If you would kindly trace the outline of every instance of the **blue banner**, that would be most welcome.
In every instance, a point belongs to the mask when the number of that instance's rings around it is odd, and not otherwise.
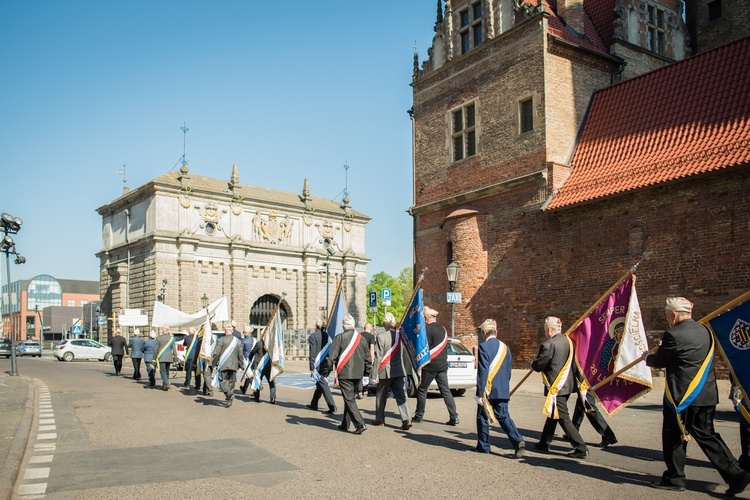
[[[427,337],[423,313],[423,300],[422,289],[418,288],[417,292],[407,310],[401,328],[403,333],[404,343],[410,358],[415,369],[419,369],[430,361],[430,349]]]
[[[736,382],[742,389],[743,394],[747,395],[746,389],[750,389],[750,299],[707,321],[707,325],[713,333],[731,367]]]

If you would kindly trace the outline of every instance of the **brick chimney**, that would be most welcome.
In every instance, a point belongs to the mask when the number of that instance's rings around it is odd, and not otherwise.
[[[569,27],[580,34],[584,34],[584,4],[583,0],[557,0],[557,15],[562,18]]]

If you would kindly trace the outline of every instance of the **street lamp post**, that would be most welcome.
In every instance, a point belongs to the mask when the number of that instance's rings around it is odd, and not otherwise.
[[[166,295],[166,291],[167,279],[163,277],[162,284],[162,285],[160,289],[160,293],[158,295],[157,300],[162,303],[164,303]],[[205,298],[205,293],[204,296]]]
[[[458,278],[460,267],[454,261],[450,261],[452,262],[446,267],[446,272],[451,292],[455,292],[455,286]],[[455,303],[451,300],[451,337],[454,337],[454,315]]]
[[[329,289],[330,257],[336,253],[332,238],[327,237],[323,239],[323,247],[326,251],[325,262],[323,265],[325,266],[326,278],[326,296],[325,317],[328,318],[329,316]]]
[[[201,299],[202,306],[204,309],[207,308],[209,301],[209,299],[205,293],[204,293]]]
[[[5,235],[0,243],[0,249],[6,256],[6,273],[8,304],[7,303],[9,320],[11,316],[11,293],[10,262],[10,254],[15,255],[15,264],[22,264],[26,262],[25,258],[16,252],[14,240],[8,234],[17,234],[23,222],[20,218],[14,217],[6,213],[0,214],[0,225]],[[11,332],[11,340],[12,344],[11,353],[11,376],[18,376],[16,352],[14,343],[15,337],[15,332]]]

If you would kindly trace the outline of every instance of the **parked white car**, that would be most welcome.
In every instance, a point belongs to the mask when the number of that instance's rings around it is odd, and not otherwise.
[[[54,356],[61,361],[72,361],[75,359],[96,359],[100,361],[112,361],[111,348],[93,340],[87,339],[67,339],[60,342],[54,349]]]

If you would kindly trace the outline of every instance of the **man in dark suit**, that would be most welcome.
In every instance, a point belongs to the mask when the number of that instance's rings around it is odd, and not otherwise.
[[[328,407],[327,413],[331,414],[336,412],[336,408],[327,378],[330,373],[332,364],[329,362],[330,354],[320,355],[321,352],[330,341],[329,336],[323,329],[324,324],[324,320],[321,318],[316,321],[315,329],[308,338],[309,348],[309,365],[312,378],[315,380],[316,386],[313,396],[307,407],[313,410],[317,410],[320,399],[322,395]]]
[[[574,450],[566,455],[572,458],[586,458],[588,454],[588,448],[570,419],[567,403],[570,394],[575,390],[574,369],[574,346],[568,337],[562,334],[562,324],[559,318],[549,316],[545,321],[544,331],[547,340],[540,345],[538,354],[531,367],[534,371],[541,372],[545,385],[545,394],[546,398],[544,412],[547,417],[539,442],[534,445],[539,450],[545,452],[549,451],[549,446],[553,438],[558,420]]]
[[[221,390],[225,395],[225,403],[227,408],[232,406],[237,370],[244,365],[244,358],[242,354],[242,347],[241,340],[233,336],[231,327],[225,330],[226,334],[219,338],[212,354],[211,366],[214,370],[218,370],[218,376]]]
[[[497,338],[497,326],[494,320],[489,319],[484,321],[481,327],[485,340],[479,347],[477,375],[477,386],[475,400],[478,406],[477,411],[477,428],[478,442],[473,451],[484,453],[490,453],[489,431],[490,425],[488,412],[492,411],[498,423],[505,432],[514,448],[516,458],[524,457],[525,445],[524,439],[517,429],[508,411],[508,404],[510,397],[509,385],[512,372],[512,358],[509,348]]]
[[[130,352],[132,362],[134,369],[133,378],[138,382],[141,378],[141,373],[140,369],[143,356],[142,348],[145,342],[140,336],[139,328],[135,328],[127,347]]]
[[[265,378],[269,387],[269,401],[272,405],[276,403],[276,387],[275,380],[271,380],[271,374],[272,362],[268,360],[258,374],[256,372],[253,377],[258,377],[256,383],[259,388],[253,392],[253,397],[255,402],[260,402],[260,393],[262,389],[262,378]],[[251,370],[255,371],[268,351],[265,344],[264,339],[265,331],[256,342],[249,356],[253,361]],[[246,390],[250,383],[248,378],[242,386]]]
[[[329,355],[335,362],[335,367],[344,402],[344,414],[342,423],[337,427],[341,430],[348,431],[351,421],[355,426],[355,434],[361,434],[367,429],[356,402],[355,391],[357,380],[362,378],[363,373],[370,373],[372,365],[368,342],[362,335],[354,330],[355,324],[354,318],[348,313],[342,323],[344,331],[334,338]]]
[[[408,401],[405,390],[406,378],[411,368],[400,332],[396,330],[396,320],[392,313],[387,312],[383,320],[384,332],[377,335],[374,352],[373,378],[377,379],[375,419],[371,421],[371,425],[384,425],[385,417],[385,408],[390,391],[396,400],[401,421],[400,430],[408,430],[412,426]]]
[[[423,312],[425,320],[427,338],[430,350],[430,361],[422,367],[421,379],[417,394],[417,407],[411,422],[418,423],[423,421],[426,405],[427,392],[432,380],[436,382],[449,414],[449,420],[446,425],[456,426],[459,422],[455,402],[449,388],[447,374],[448,370],[447,351],[447,346],[450,341],[446,329],[436,321],[437,311],[425,305]]]
[[[174,337],[171,335],[169,326],[162,327],[162,334],[157,337],[156,341],[154,359],[158,367],[163,382],[162,387],[163,391],[168,391],[170,387],[169,378],[169,369],[171,364],[177,357]]]
[[[124,357],[127,352],[127,340],[122,336],[120,327],[117,327],[110,342],[116,376],[120,375],[122,367],[122,362]]]
[[[592,390],[588,390],[583,398],[580,389],[582,378],[579,370],[574,365],[576,382],[578,386],[578,395],[572,420],[574,426],[579,430],[585,416],[597,432],[601,435],[602,439],[600,443],[592,445],[601,448],[605,448],[618,442],[616,436],[605,418],[599,410]]]
[[[692,436],[728,485],[727,495],[732,496],[745,490],[750,483],[750,475],[742,469],[720,436],[714,430],[714,418],[715,408],[718,403],[718,392],[712,364],[713,358],[713,339],[707,328],[692,319],[693,303],[682,297],[671,297],[666,300],[665,315],[669,328],[665,333],[655,354],[643,353],[647,366],[666,369],[665,396],[663,408],[662,442],[664,459],[667,469],[660,480],[650,484],[654,488],[678,491],[685,490],[685,478],[684,467],[686,458],[687,436]]]

